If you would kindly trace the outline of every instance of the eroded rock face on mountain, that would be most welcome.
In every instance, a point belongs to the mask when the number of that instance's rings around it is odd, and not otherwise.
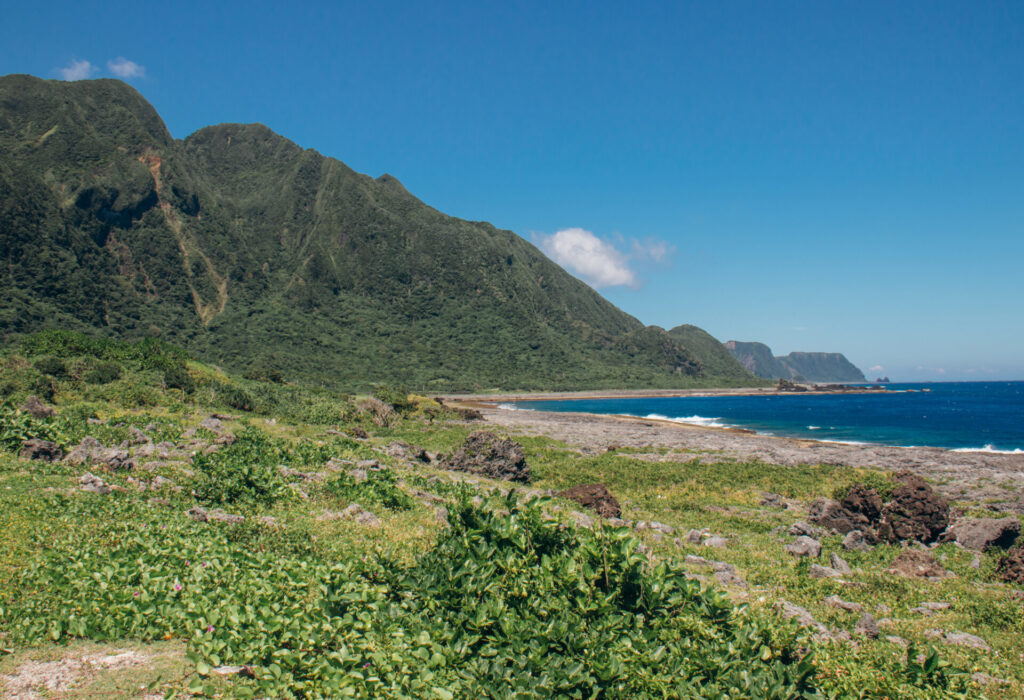
[[[490,478],[527,483],[530,479],[530,468],[526,462],[524,452],[521,444],[512,440],[500,438],[491,431],[478,431],[469,435],[463,445],[443,460],[443,468],[477,474]]]
[[[621,508],[619,503],[604,484],[598,484],[579,485],[558,493],[559,497],[570,499],[576,502],[606,518],[621,518]]]

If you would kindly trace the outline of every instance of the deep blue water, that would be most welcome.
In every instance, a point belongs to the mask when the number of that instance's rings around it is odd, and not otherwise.
[[[765,434],[821,440],[996,451],[1024,451],[1024,381],[1005,382],[958,382],[887,385],[888,391],[856,394],[599,399],[519,402],[515,408],[668,418],[696,424],[741,427]]]

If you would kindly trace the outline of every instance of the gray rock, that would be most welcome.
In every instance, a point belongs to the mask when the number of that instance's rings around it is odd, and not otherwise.
[[[909,612],[925,616],[931,616],[934,612],[924,607],[914,607],[908,609],[908,613]]]
[[[981,558],[976,554],[972,559],[970,563],[968,564],[969,568],[976,570],[981,568]]]
[[[812,628],[822,635],[830,636],[828,630],[824,625],[813,618],[809,611],[802,607],[785,600],[779,600],[775,606],[782,616],[787,619],[794,619],[799,625]]]
[[[144,432],[136,427],[132,426],[129,430],[131,437],[129,442],[133,445],[142,445],[152,443],[152,439]]]
[[[879,635],[879,628],[874,618],[870,613],[864,612],[855,626],[855,633],[873,639],[877,639]]]
[[[633,526],[636,530],[641,531],[649,529],[664,534],[671,534],[674,532],[674,528],[666,524],[655,521],[639,521]]]
[[[830,606],[850,612],[863,612],[863,605],[859,603],[848,601],[846,601],[835,595],[831,595],[824,599],[823,603]]]
[[[785,502],[784,497],[779,494],[774,493],[764,492],[761,499],[760,504],[763,507],[785,507]]]
[[[966,633],[958,632],[947,632],[943,637],[943,641],[949,645],[965,646],[971,648],[982,650],[990,650],[988,643],[980,637]]]
[[[40,439],[29,439],[22,443],[19,453],[19,457],[23,459],[53,462],[59,461],[63,456],[63,451],[57,443]]]
[[[843,508],[839,502],[832,499],[820,498],[812,502],[809,507],[808,519],[814,524],[844,534],[858,528],[851,515]]]
[[[102,479],[88,472],[79,478],[80,489],[83,491],[105,495],[109,494],[111,491],[110,487],[105,484]]]
[[[983,551],[992,548],[1009,549],[1017,539],[1021,531],[1021,523],[1017,518],[1013,517],[998,518],[960,519],[949,526],[939,540],[946,542],[955,542],[968,550]]]
[[[834,552],[830,554],[830,563],[832,568],[843,574],[848,574],[852,573],[852,569],[844,559]]]
[[[722,536],[715,535],[704,540],[702,544],[707,547],[722,548],[726,548],[728,545],[728,539]]]
[[[200,422],[199,426],[204,428],[219,435],[225,431],[225,428],[222,421],[212,416],[210,416]]]
[[[792,543],[785,545],[784,549],[793,556],[801,557],[808,556],[816,558],[820,555],[821,550],[821,546],[820,542],[810,537],[804,536],[800,536]]]
[[[18,407],[19,410],[30,415],[35,418],[40,419],[54,416],[56,413],[55,409],[42,403],[36,396],[29,396],[23,404]]]
[[[746,581],[743,578],[731,571],[715,571],[715,578],[718,583],[724,586],[743,588],[748,588]]]
[[[977,672],[971,675],[971,679],[976,683],[980,685],[1009,685],[1012,683],[1008,680],[997,678],[981,672]]]
[[[686,555],[684,559],[684,563],[689,565],[693,565],[710,566],[710,561],[702,557],[694,555]]]
[[[348,475],[351,476],[356,483],[360,483],[367,480],[368,476],[367,470],[362,468],[355,468],[348,471]]]
[[[626,527],[631,526],[629,522],[620,518],[607,518],[605,522],[608,525],[615,527]]]
[[[441,507],[436,509],[435,514],[435,521],[439,524],[444,525],[448,525],[448,516],[449,514],[447,508]]]
[[[951,604],[947,602],[924,602],[920,604],[920,607],[928,610],[936,612],[946,610],[951,608]]]
[[[890,643],[898,645],[904,648],[908,648],[908,644],[906,640],[898,636],[892,635],[888,635],[884,638]]]
[[[354,519],[358,524],[374,527],[380,527],[382,523],[380,519],[371,512],[366,510],[359,503],[352,503],[341,512],[343,516]]]
[[[817,564],[811,564],[809,570],[809,575],[813,578],[839,578],[843,575],[839,571],[833,568],[819,565]]]
[[[690,529],[686,534],[686,539],[689,543],[699,545],[702,541],[705,535],[711,534],[705,529],[698,530],[694,529]]]
[[[805,536],[817,539],[820,539],[825,533],[821,528],[811,525],[803,521],[798,521],[789,527],[787,531],[789,535],[798,536]]]
[[[852,530],[845,535],[842,545],[847,551],[868,551],[870,548],[865,538],[864,533],[860,530]]]

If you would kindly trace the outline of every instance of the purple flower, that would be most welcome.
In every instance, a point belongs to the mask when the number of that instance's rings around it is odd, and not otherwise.
[[[174,591],[177,592],[182,591],[183,587],[179,582],[175,582],[174,587]]]
[[[186,560],[185,565],[188,566],[190,565],[190,560]]]
[[[207,632],[211,633],[214,632],[214,628],[215,629],[213,625],[209,625],[207,629]]]
[[[139,591],[135,591],[134,593],[133,591],[133,597],[137,597],[136,598],[140,596],[140,592]]]
[[[202,562],[202,564],[201,564],[203,568],[207,568],[207,564],[206,562]]]
[[[371,666],[371,663],[368,661],[363,664],[363,668],[367,668]]]

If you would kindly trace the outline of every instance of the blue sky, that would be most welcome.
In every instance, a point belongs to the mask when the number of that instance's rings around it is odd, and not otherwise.
[[[428,204],[454,216],[491,222],[531,240],[622,308],[650,325],[697,324],[721,339],[760,340],[781,354],[794,350],[841,351],[870,375],[888,374],[895,379],[1024,378],[1024,4],[1017,2],[645,2],[361,3],[335,2],[20,3],[3,0],[0,28],[0,73],[28,73],[48,78],[124,77],[155,105],[177,139],[213,122],[261,122],[293,140],[375,176],[388,171]]]

